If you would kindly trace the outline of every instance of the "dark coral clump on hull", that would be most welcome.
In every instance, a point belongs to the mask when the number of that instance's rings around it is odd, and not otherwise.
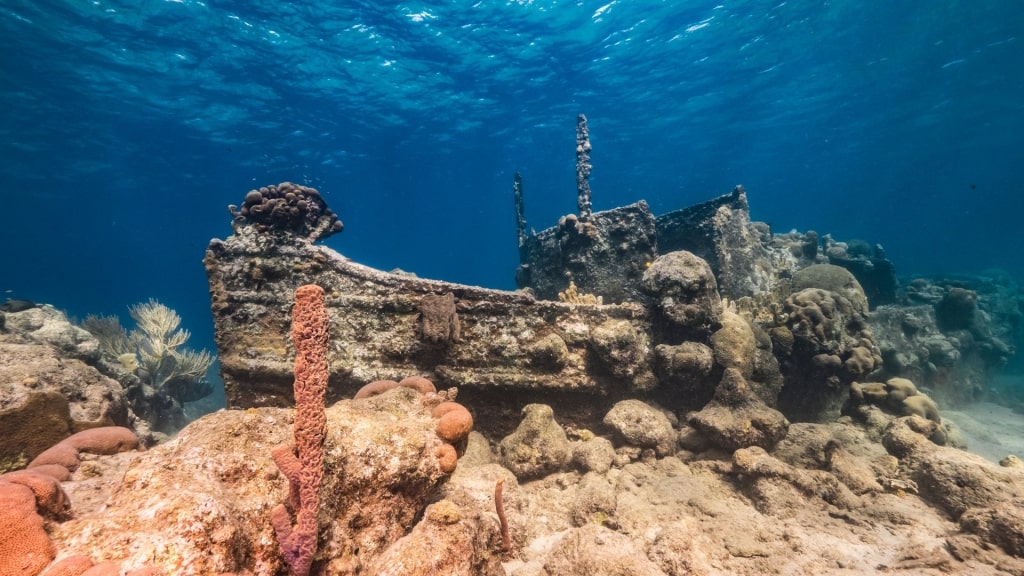
[[[235,205],[228,206],[237,226],[254,225],[263,231],[274,230],[286,231],[313,241],[321,240],[331,235],[342,231],[343,224],[335,213],[328,208],[326,202],[316,189],[288,182],[284,182],[278,185],[272,185],[251,190],[247,193],[240,209]]]

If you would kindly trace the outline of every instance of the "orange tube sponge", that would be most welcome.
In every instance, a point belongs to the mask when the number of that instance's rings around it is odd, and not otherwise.
[[[308,576],[317,547],[318,527],[318,515],[324,463],[323,445],[326,425],[325,398],[329,374],[327,357],[329,324],[323,289],[315,285],[305,285],[296,289],[292,320],[292,339],[296,350],[294,390],[296,407],[294,427],[295,449],[275,449],[272,454],[278,466],[290,481],[289,502],[294,504],[298,495],[294,526],[286,507],[280,504],[273,510],[271,519],[286,561],[297,576]]]

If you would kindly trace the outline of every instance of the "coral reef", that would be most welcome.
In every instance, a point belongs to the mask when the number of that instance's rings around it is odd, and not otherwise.
[[[989,275],[942,280],[915,279],[908,284],[898,303],[877,307],[869,319],[884,361],[879,378],[900,377],[909,379],[930,390],[937,400],[957,405],[986,398],[991,393],[990,384],[1014,354],[1015,344],[1024,334],[1024,311],[1020,306],[1019,288],[1003,274],[994,271]],[[1021,401],[1009,396],[1006,400],[1015,404]]]
[[[558,293],[558,300],[566,303],[586,305],[603,305],[603,297],[592,294],[584,293],[580,293],[574,282],[570,279],[569,285],[565,290]]]
[[[901,292],[881,246],[796,231],[775,235],[767,224],[751,222],[745,189],[655,218],[645,203],[593,213],[589,187],[590,137],[582,114],[577,125],[578,213],[539,233],[527,233],[519,174],[513,187],[521,263],[516,275],[522,292],[491,290],[373,270],[314,243],[343,227],[316,190],[288,183],[250,191],[235,215],[232,237],[210,242],[205,261],[229,407],[188,424],[175,438],[144,453],[125,454],[140,444],[135,432],[107,424],[142,422],[128,409],[123,390],[89,363],[184,402],[189,392],[173,392],[175,382],[200,378],[213,358],[180,350],[188,337],[175,313],[154,301],[131,309],[139,328],[130,334],[110,319],[91,318],[95,336],[75,327],[46,306],[5,305],[0,341],[0,429],[17,431],[0,442],[5,473],[0,478],[0,572],[15,574],[243,575],[457,575],[512,576],[618,574],[661,576],[736,574],[1024,574],[1024,478],[1019,457],[1002,453],[991,462],[961,450],[971,435],[947,399],[984,396],[984,378],[1010,358],[1023,323],[1020,290],[1000,276],[911,281]]]
[[[887,257],[881,245],[870,245],[867,241],[855,239],[845,242],[836,241],[829,234],[824,237],[824,248],[829,264],[840,266],[851,272],[861,286],[872,307],[892,303],[898,299],[898,284],[894,265]]]
[[[53,527],[53,535],[60,549],[85,553],[97,560],[118,560],[126,569],[149,565],[167,575],[205,575],[232,572],[267,576],[287,571],[270,518],[270,511],[279,504],[287,478],[280,474],[268,448],[292,442],[296,410],[291,409],[266,408],[243,411],[222,411],[210,414],[186,427],[176,438],[122,463],[123,469],[104,473],[111,491],[90,510],[81,509],[73,518]],[[442,471],[434,452],[444,443],[434,432],[438,422],[417,391],[399,386],[381,395],[356,401],[347,400],[326,408],[322,491],[319,512],[319,547],[311,569],[312,574],[351,574],[370,563],[414,525],[448,474]],[[72,485],[84,481],[80,468]]]
[[[786,323],[772,335],[781,340],[783,331],[793,343],[781,348],[786,351],[780,360],[780,367],[786,380],[779,396],[779,405],[787,415],[796,420],[818,421],[827,413],[836,413],[850,383],[870,373],[882,362],[863,312],[847,298],[836,292],[815,287],[803,289],[789,296],[785,303]]]
[[[653,261],[644,273],[641,281],[643,289],[655,299],[657,308],[666,324],[681,335],[704,336],[716,327],[721,313],[721,302],[714,274],[707,262],[687,251],[675,251],[660,256]]]
[[[55,548],[46,533],[42,517],[37,513],[35,493],[28,487],[23,485],[0,481],[0,573],[12,576],[36,576],[49,564],[56,554]]]
[[[809,288],[816,288],[835,293],[844,297],[853,307],[856,312],[866,316],[868,312],[868,300],[863,289],[852,273],[841,267],[829,264],[814,264],[796,272],[793,276],[791,285],[794,293]]]
[[[657,219],[641,204],[582,217],[569,215],[548,231],[526,235],[518,277],[524,292],[504,292],[381,272],[356,264],[302,237],[285,239],[247,226],[209,245],[206,262],[229,403],[252,414],[277,413],[263,406],[288,405],[286,358],[294,344],[282,336],[289,290],[312,281],[323,287],[331,316],[328,403],[358,392],[358,401],[341,400],[332,410],[406,397],[430,408],[432,443],[420,453],[446,481],[390,544],[370,546],[337,528],[363,524],[336,518],[350,509],[333,499],[362,492],[340,480],[321,507],[321,545],[310,573],[392,573],[401,565],[412,573],[571,574],[618,566],[649,574],[872,573],[879,569],[908,574],[968,571],[985,575],[1024,566],[1013,554],[1015,517],[999,507],[1016,499],[1022,479],[994,465],[959,457],[964,435],[927,394],[886,374],[888,326],[873,321],[888,309],[865,291],[864,268],[844,263],[881,262],[885,254],[863,242],[840,243],[812,232],[773,235],[767,225],[751,222],[742,187],[731,194]],[[961,306],[958,291],[942,307],[944,339],[999,339],[981,290],[973,308]],[[952,288],[915,290],[911,285],[902,297],[935,308]],[[426,376],[444,391],[398,382],[406,373]],[[438,538],[452,543],[445,554],[423,555]],[[408,408],[390,405],[388,425],[405,419]],[[361,412],[349,414],[349,430],[369,428]],[[494,506],[496,484],[502,485],[502,517]],[[982,488],[987,485],[1007,485],[1008,498]],[[263,570],[257,563],[236,563],[231,569]],[[457,385],[461,406],[448,404]],[[273,558],[249,551],[241,557]]]

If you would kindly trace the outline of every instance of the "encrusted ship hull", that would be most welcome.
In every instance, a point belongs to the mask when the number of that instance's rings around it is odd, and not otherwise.
[[[501,408],[516,391],[529,392],[536,398],[584,394],[596,397],[617,397],[637,386],[649,385],[650,373],[615,375],[608,364],[616,351],[606,348],[604,355],[595,349],[595,331],[604,327],[628,328],[633,337],[632,348],[638,351],[650,347],[650,313],[641,303],[598,306],[539,300],[526,293],[494,290],[380,271],[349,260],[333,250],[287,234],[261,232],[245,226],[226,240],[211,241],[206,257],[221,369],[230,408],[292,405],[292,345],[288,336],[288,314],[296,287],[313,282],[325,288],[331,319],[331,378],[328,402],[352,395],[360,386],[377,379],[396,379],[415,374],[429,375],[439,388],[459,387],[461,396],[487,395]],[[519,406],[508,405],[517,420]]]

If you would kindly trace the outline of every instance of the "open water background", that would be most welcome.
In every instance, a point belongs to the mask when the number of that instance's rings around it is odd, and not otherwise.
[[[180,311],[197,347],[214,347],[202,255],[209,238],[230,235],[228,203],[239,204],[249,188],[289,180],[318,187],[347,227],[327,243],[353,259],[386,270],[398,267],[424,276],[511,290],[517,254],[511,189],[514,171],[523,172],[528,223],[540,231],[575,209],[575,115],[586,113],[591,129],[595,211],[646,199],[657,214],[723,194],[741,182],[748,190],[753,216],[782,232],[794,228],[883,244],[900,273],[971,273],[997,266],[1021,277],[1024,261],[1020,253],[1024,135],[1024,13],[1017,1],[795,2],[726,1],[294,2],[123,0],[2,0],[0,7],[0,194],[2,205],[0,287],[8,296],[49,302],[79,317],[89,313],[127,315],[127,306],[153,297]]]

